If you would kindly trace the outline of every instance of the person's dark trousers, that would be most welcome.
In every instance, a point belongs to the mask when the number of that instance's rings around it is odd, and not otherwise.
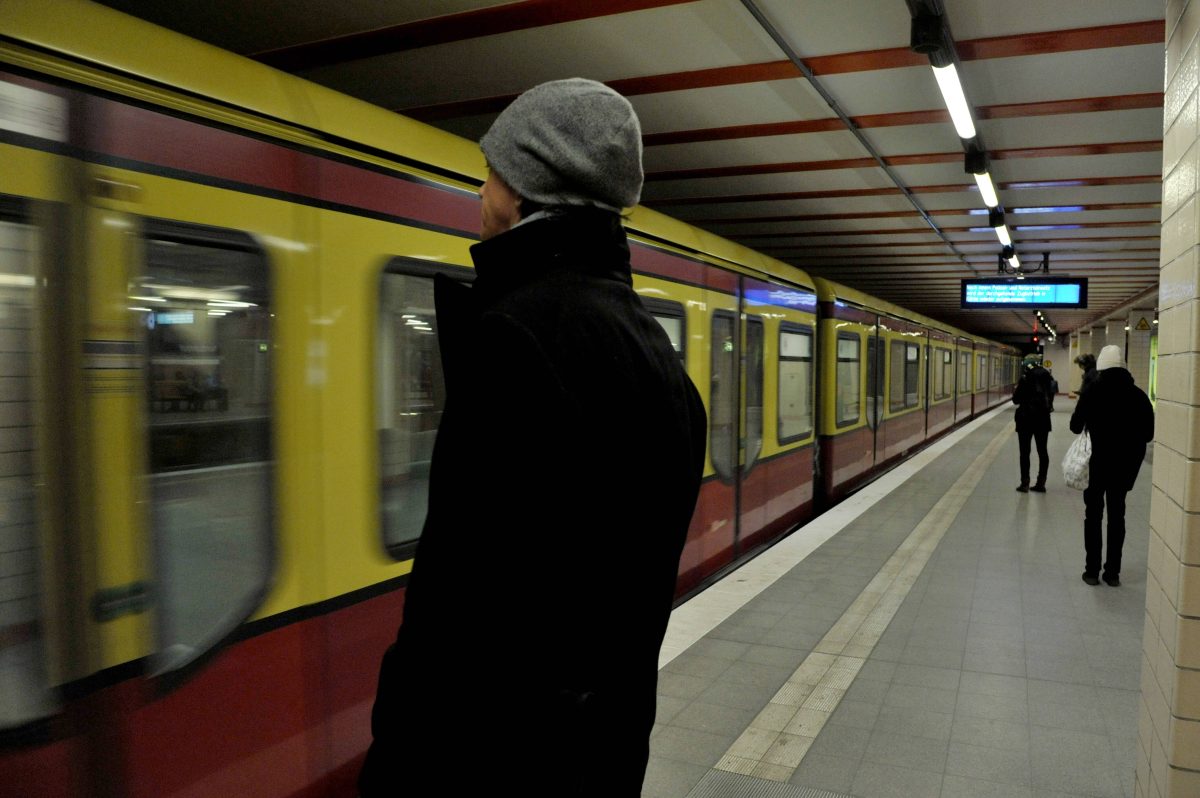
[[[1099,576],[1101,569],[1102,545],[1102,523],[1106,503],[1108,512],[1107,535],[1107,558],[1103,565],[1104,575],[1108,577],[1118,577],[1121,569],[1123,544],[1125,536],[1125,504],[1127,491],[1092,482],[1084,492],[1085,512],[1084,532],[1085,544],[1085,574]]]
[[[1036,485],[1041,486],[1045,485],[1048,469],[1049,458],[1047,444],[1049,430],[1038,431],[1018,430],[1020,478],[1022,485],[1029,485],[1031,438],[1036,442],[1039,462],[1038,474]]]

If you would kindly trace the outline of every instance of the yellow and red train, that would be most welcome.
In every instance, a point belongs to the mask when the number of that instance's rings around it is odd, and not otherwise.
[[[366,744],[379,657],[394,634],[423,517],[428,461],[443,399],[431,283],[438,272],[469,280],[484,164],[475,144],[82,0],[0,0],[0,508],[0,783],[6,793],[29,796],[349,796]],[[680,566],[680,597],[837,501],[932,437],[1008,398],[1016,375],[1016,353],[640,208],[628,218],[636,289],[669,334],[710,411],[710,441],[704,486]],[[637,546],[615,530],[603,551],[619,581],[620,562]],[[498,580],[520,577],[519,563],[496,563]]]

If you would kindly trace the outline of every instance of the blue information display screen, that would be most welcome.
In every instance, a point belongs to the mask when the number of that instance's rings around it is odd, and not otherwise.
[[[962,280],[961,308],[1083,308],[1087,306],[1087,278],[1043,278],[1039,279],[1011,280]]]

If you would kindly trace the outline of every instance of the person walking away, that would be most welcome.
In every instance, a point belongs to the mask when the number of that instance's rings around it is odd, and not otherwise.
[[[1016,489],[1020,492],[1045,492],[1045,488],[1049,459],[1047,441],[1051,426],[1053,392],[1049,372],[1032,359],[1026,359],[1022,375],[1013,391],[1012,402],[1018,406],[1014,414],[1019,446],[1020,483]],[[1036,442],[1038,457],[1038,470],[1036,483],[1030,486],[1030,457],[1031,441]]]
[[[598,82],[570,79],[542,84],[522,94],[499,116],[480,142],[490,173],[480,192],[482,241],[470,248],[477,275],[470,288],[440,277],[435,285],[435,305],[447,398],[432,457],[427,518],[416,551],[398,636],[383,658],[371,723],[373,740],[358,780],[361,797],[515,794],[522,796],[634,798],[642,788],[655,712],[659,651],[671,610],[678,564],[702,479],[706,442],[706,410],[667,335],[633,290],[629,247],[619,212],[638,203],[643,179],[640,124],[629,101]]]
[[[1081,386],[1078,393],[1082,395],[1084,391],[1094,383],[1099,376],[1099,373],[1096,368],[1096,357],[1090,353],[1086,353],[1078,356],[1074,362],[1080,367],[1083,372]]]
[[[1124,368],[1122,350],[1113,344],[1102,349],[1096,363],[1098,378],[1081,394],[1070,422],[1070,430],[1078,435],[1085,430],[1091,435],[1092,453],[1089,466],[1089,483],[1084,492],[1085,512],[1084,530],[1085,566],[1082,578],[1088,585],[1098,585],[1101,572],[1103,514],[1107,505],[1107,555],[1103,564],[1103,580],[1111,586],[1119,586],[1125,528],[1125,499],[1135,482],[1149,442],[1154,436],[1154,417],[1153,408],[1145,392],[1136,386],[1130,372]]]

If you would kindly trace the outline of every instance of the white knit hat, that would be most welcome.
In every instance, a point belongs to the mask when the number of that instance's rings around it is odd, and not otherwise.
[[[1123,353],[1120,347],[1116,345],[1108,345],[1103,347],[1096,361],[1096,369],[1099,371],[1115,367],[1124,367],[1124,360]]]
[[[616,211],[638,204],[643,181],[641,128],[632,104],[618,93],[599,82],[578,78],[545,82],[523,93],[504,110],[479,142],[491,168],[520,196],[544,206],[593,205]]]

